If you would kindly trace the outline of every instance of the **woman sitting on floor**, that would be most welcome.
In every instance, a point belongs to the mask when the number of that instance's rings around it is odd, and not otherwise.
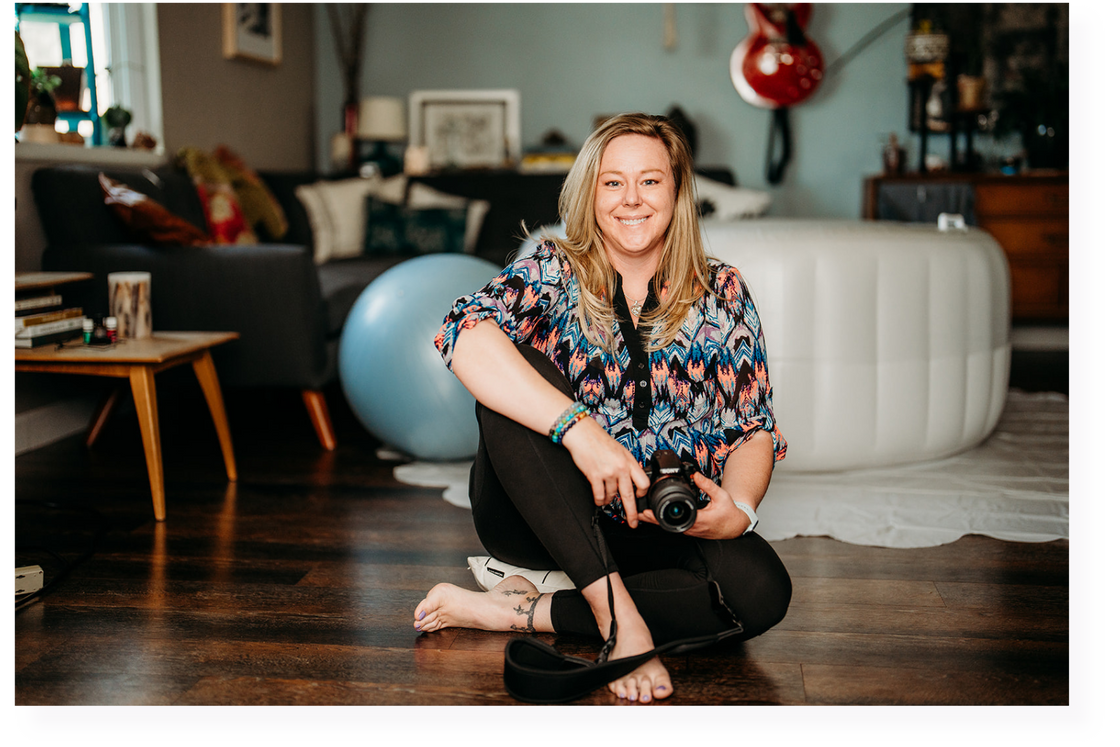
[[[752,530],[776,460],[783,459],[786,445],[774,421],[762,331],[755,307],[737,269],[707,257],[701,243],[690,150],[678,129],[663,117],[634,114],[606,120],[586,141],[561,191],[560,208],[568,237],[547,237],[530,256],[515,261],[481,291],[457,300],[435,341],[447,363],[479,403],[480,443],[469,486],[474,522],[482,544],[493,557],[521,568],[565,570],[577,589],[542,594],[523,576],[508,577],[488,592],[472,592],[446,583],[435,586],[415,609],[415,628],[426,633],[448,627],[608,636],[612,618],[608,603],[608,579],[613,590],[617,637],[610,659],[643,653],[667,641],[720,633],[741,624],[746,638],[759,635],[783,619],[791,596],[790,577],[771,546]],[[650,510],[636,511],[636,502],[651,486],[644,468],[656,450],[669,450],[699,466],[694,483],[701,493],[694,525],[683,533],[663,530]],[[656,657],[608,686],[619,697],[646,702],[672,694],[669,672]],[[605,564],[592,519],[599,512],[611,518],[599,523],[609,550]]]

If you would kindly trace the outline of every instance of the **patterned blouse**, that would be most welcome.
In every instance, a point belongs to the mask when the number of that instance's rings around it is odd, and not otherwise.
[[[615,298],[616,317],[613,328],[616,357],[604,356],[582,333],[576,310],[580,290],[573,268],[551,242],[545,242],[529,255],[514,261],[480,291],[456,300],[434,342],[450,369],[457,336],[484,319],[493,319],[515,343],[528,343],[548,356],[568,378],[579,401],[588,407],[594,419],[644,466],[655,450],[668,449],[695,462],[702,473],[720,483],[727,456],[758,429],[772,434],[775,462],[784,458],[787,444],[775,424],[762,329],[758,315],[739,272],[729,265],[710,259],[712,294],[705,293],[693,306],[685,323],[670,346],[647,354],[630,317],[620,281]],[[623,513],[618,500],[605,509],[617,520]],[[655,308],[657,301],[652,282],[645,310]]]

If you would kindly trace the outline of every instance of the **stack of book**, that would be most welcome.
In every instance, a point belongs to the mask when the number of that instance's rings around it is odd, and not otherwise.
[[[83,335],[83,324],[86,318],[81,307],[64,308],[62,296],[52,290],[45,292],[33,292],[17,297],[15,303],[15,347],[20,348],[30,348],[67,341]]]

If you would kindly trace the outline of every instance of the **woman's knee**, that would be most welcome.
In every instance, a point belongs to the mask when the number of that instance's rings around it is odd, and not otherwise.
[[[742,623],[748,638],[757,636],[779,624],[786,615],[792,596],[792,582],[786,568],[770,545],[759,536],[751,534],[723,545],[718,569],[713,569],[725,603]]]

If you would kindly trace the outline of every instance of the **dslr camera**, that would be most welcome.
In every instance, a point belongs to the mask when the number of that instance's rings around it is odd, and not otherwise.
[[[687,530],[695,523],[699,495],[692,478],[697,469],[695,464],[682,460],[671,450],[658,450],[651,457],[644,470],[651,484],[645,496],[635,498],[638,512],[648,509],[652,511],[662,529],[678,534]]]

